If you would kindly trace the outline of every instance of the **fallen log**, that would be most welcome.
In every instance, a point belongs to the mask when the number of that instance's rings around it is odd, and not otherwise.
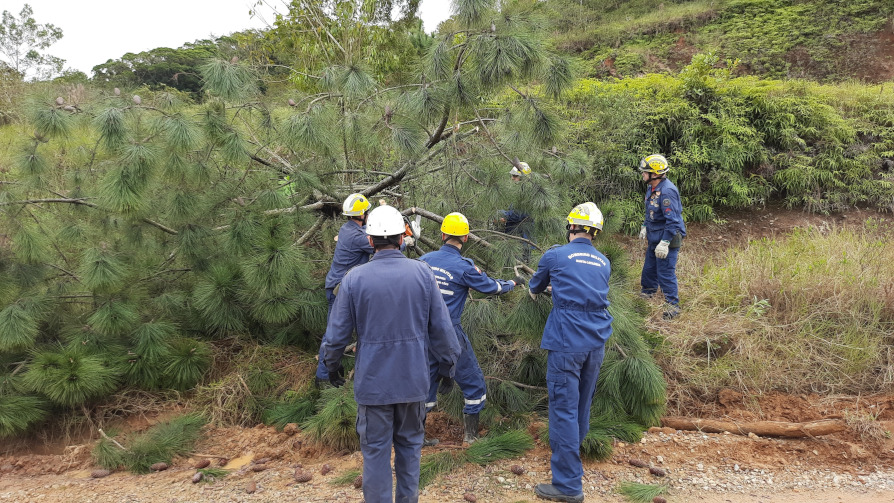
[[[773,421],[737,422],[677,417],[666,417],[661,420],[662,426],[679,430],[715,433],[729,432],[734,434],[745,435],[752,433],[759,436],[797,438],[822,436],[843,431],[847,428],[844,421],[832,419],[798,423]]]

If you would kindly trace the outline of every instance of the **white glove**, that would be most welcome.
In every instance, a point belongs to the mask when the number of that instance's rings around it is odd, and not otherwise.
[[[666,240],[661,240],[655,249],[655,254],[656,258],[661,259],[666,259],[668,255],[670,241]]]
[[[411,229],[415,237],[416,236],[420,236],[422,231],[420,223],[416,221],[411,221],[410,224]]]
[[[641,228],[639,234],[639,239],[641,240],[645,240],[647,236],[647,231],[645,226],[641,226]]]
[[[403,241],[407,248],[412,247],[415,245],[415,239],[411,236],[405,236]]]

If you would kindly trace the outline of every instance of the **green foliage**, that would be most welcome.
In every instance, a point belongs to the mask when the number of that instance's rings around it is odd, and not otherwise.
[[[317,413],[302,423],[302,427],[309,441],[324,445],[335,450],[355,450],[359,448],[359,441],[356,430],[357,405],[353,398],[353,387],[348,385],[337,388],[331,388],[323,390],[317,404]]]
[[[449,473],[467,463],[466,457],[462,453],[458,453],[451,451],[442,451],[423,456],[421,461],[419,487],[423,488],[430,484],[439,476]]]
[[[316,401],[317,397],[312,395],[300,395],[293,392],[288,392],[285,398],[266,407],[262,413],[262,420],[265,424],[272,425],[281,431],[288,423],[302,424],[316,412]]]
[[[655,497],[668,493],[668,485],[656,485],[644,484],[633,482],[621,482],[617,488],[617,492],[624,496],[630,501],[634,503],[651,503]]]
[[[148,473],[152,464],[163,462],[170,464],[173,457],[189,453],[200,436],[205,421],[200,415],[188,414],[154,426],[143,433],[138,434],[122,443],[126,449],[122,449],[109,439],[104,438],[98,442],[92,453],[94,461],[99,465],[110,470],[124,468],[136,474]]]
[[[0,438],[11,437],[24,432],[33,424],[44,419],[47,415],[49,411],[46,403],[43,399],[32,396],[12,396],[0,394]]]
[[[336,476],[331,479],[330,483],[334,485],[344,485],[351,484],[356,478],[363,473],[359,470],[348,470],[341,474]]]
[[[101,357],[83,354],[76,349],[57,348],[43,350],[36,352],[23,375],[23,380],[28,389],[46,396],[54,403],[68,407],[80,405],[90,400],[102,397],[117,388],[120,370],[107,362]]]
[[[499,460],[516,457],[533,448],[533,439],[527,432],[523,431],[513,430],[499,435],[483,437],[471,445],[465,452],[465,456],[468,461],[482,466]]]

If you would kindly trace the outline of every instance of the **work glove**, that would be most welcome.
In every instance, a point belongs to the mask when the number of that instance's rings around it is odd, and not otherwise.
[[[334,372],[330,370],[329,373],[329,381],[332,386],[336,388],[343,386],[346,382],[344,378],[344,367],[339,363],[338,367],[336,368]]]
[[[661,240],[655,249],[655,254],[656,258],[661,259],[666,259],[668,255],[670,241],[666,240]]]
[[[453,369],[453,367],[447,364],[440,364],[437,379],[439,382],[438,392],[442,394],[447,394],[453,389],[454,383],[453,379],[450,374]]]
[[[417,240],[411,236],[407,236],[409,237],[404,237],[404,243],[408,249],[409,248],[415,246],[415,241]]]
[[[525,278],[519,275],[517,275],[513,280],[517,287],[519,285],[525,286],[527,282]]]
[[[420,222],[415,221],[411,221],[413,222],[410,222],[411,229],[413,233],[414,236],[420,236],[422,231]]]
[[[647,236],[647,231],[645,226],[643,225],[640,230],[639,235],[639,239],[641,240],[645,240]]]

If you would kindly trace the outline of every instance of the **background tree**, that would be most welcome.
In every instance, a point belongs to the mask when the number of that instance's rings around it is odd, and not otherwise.
[[[17,17],[4,9],[0,23],[0,54],[4,58],[4,63],[24,77],[29,76],[36,79],[47,78],[61,71],[65,61],[59,58],[42,52],[52,45],[63,37],[63,31],[51,24],[39,24],[33,17],[33,9],[26,3]]]

